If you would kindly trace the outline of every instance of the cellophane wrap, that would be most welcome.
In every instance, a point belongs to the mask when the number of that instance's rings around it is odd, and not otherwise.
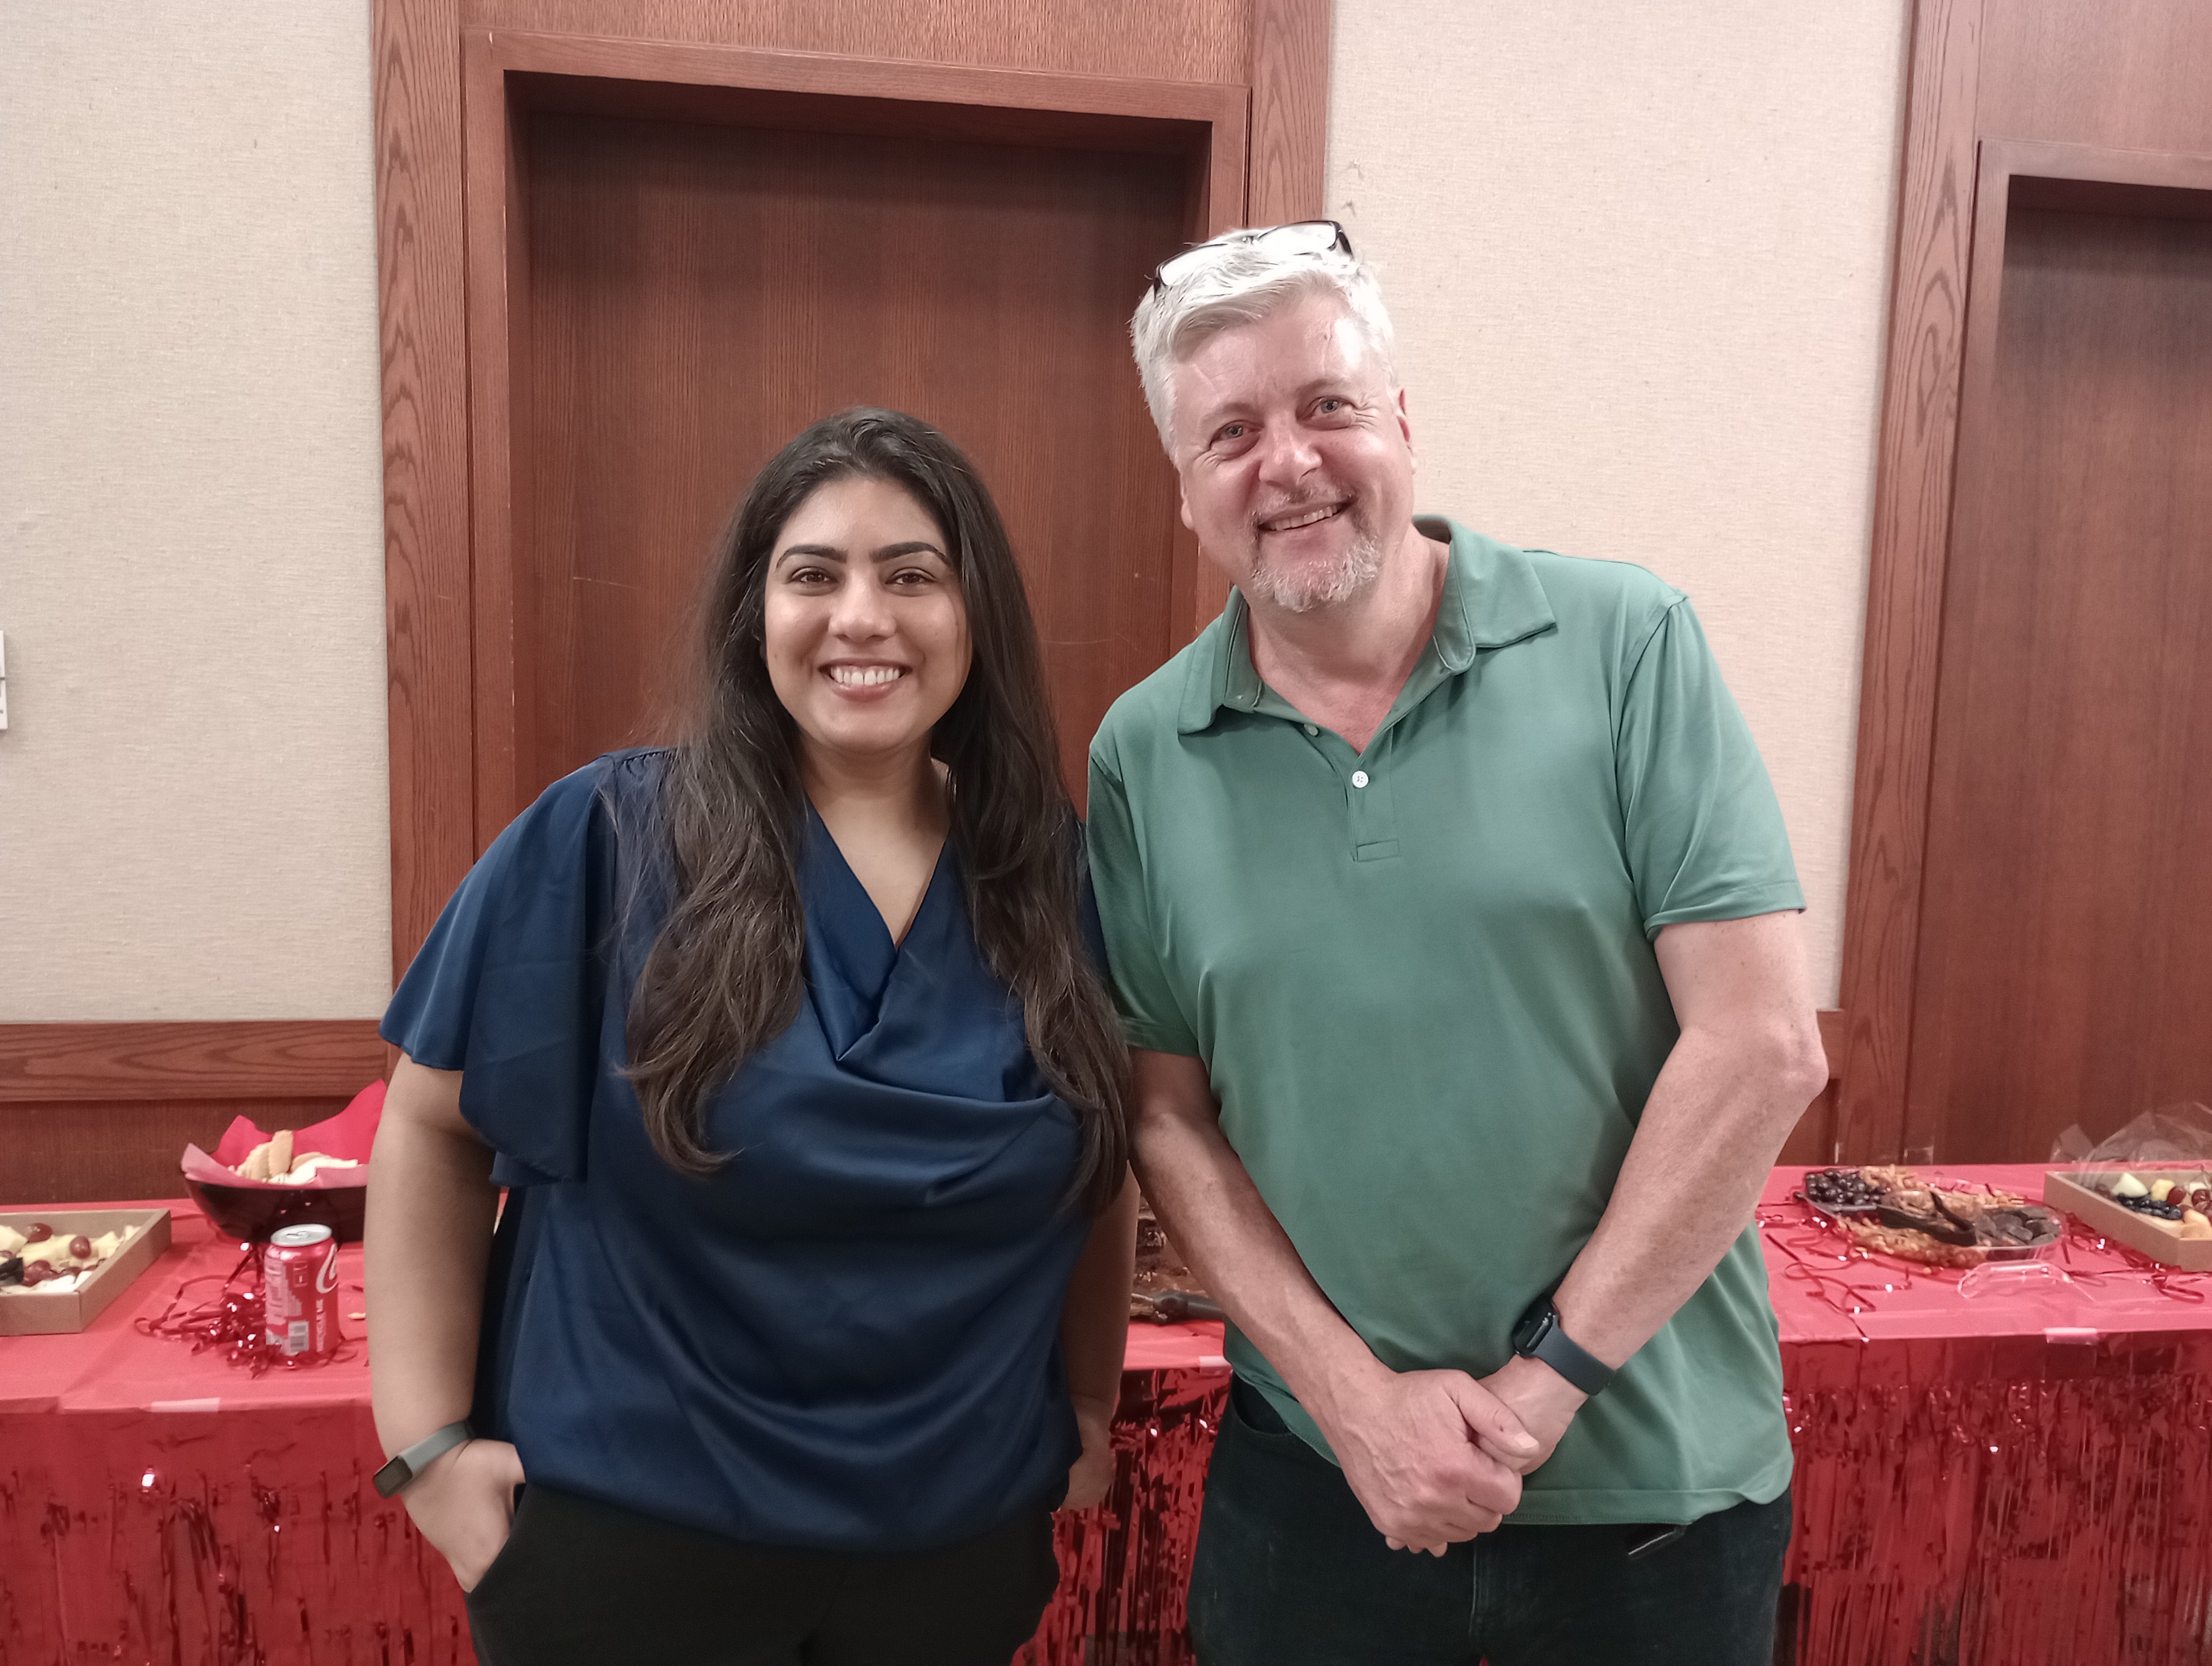
[[[2053,1165],[2095,1168],[2141,1166],[2155,1170],[2212,1167],[2212,1108],[2194,1102],[2174,1104],[2137,1116],[2110,1136],[2093,1145],[2079,1124],[2069,1127],[2054,1143],[2051,1155]]]

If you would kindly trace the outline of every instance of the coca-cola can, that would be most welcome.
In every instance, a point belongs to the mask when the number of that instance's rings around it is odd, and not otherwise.
[[[337,1283],[337,1247],[331,1227],[320,1224],[285,1227],[273,1233],[264,1253],[265,1341],[270,1349],[291,1356],[333,1353],[339,1343]]]

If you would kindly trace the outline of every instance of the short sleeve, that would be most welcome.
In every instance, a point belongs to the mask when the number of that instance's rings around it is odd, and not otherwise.
[[[459,887],[403,979],[379,1029],[382,1037],[424,1066],[462,1072],[461,1115],[501,1156],[494,1177],[507,1185],[583,1179],[589,1110],[601,1067],[600,1034],[606,988],[605,958],[612,891],[612,832],[597,786],[602,766],[594,765],[558,781],[501,833]]]
[[[1632,879],[1648,938],[1670,923],[1741,918],[1805,907],[1784,825],[1771,780],[1690,605],[1679,598],[1665,609],[1645,641],[1627,680],[1616,746],[1618,785]]]
[[[1124,786],[1094,749],[1091,762],[1088,813],[1088,854],[1092,885],[1115,1001],[1128,1043],[1133,1048],[1194,1056],[1202,1053],[1177,1000],[1152,928],[1140,854]]]

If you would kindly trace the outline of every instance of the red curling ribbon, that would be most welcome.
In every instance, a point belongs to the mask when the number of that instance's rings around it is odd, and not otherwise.
[[[352,1355],[353,1344],[347,1342],[331,1353],[291,1354],[267,1344],[263,1245],[248,1243],[234,1268],[221,1279],[215,1295],[187,1305],[186,1291],[217,1281],[217,1275],[205,1274],[182,1281],[161,1315],[134,1320],[135,1328],[149,1337],[187,1342],[195,1353],[214,1350],[232,1367],[242,1367],[256,1378],[270,1369],[293,1371],[319,1367]]]
[[[2057,1255],[2069,1277],[2090,1284],[2118,1277],[2142,1275],[2159,1295],[2174,1300],[2202,1304],[2207,1298],[2204,1282],[2211,1274],[2174,1268],[2118,1241],[2108,1239],[2075,1217],[2065,1216],[2065,1230],[2057,1245]],[[2074,1258],[2076,1250],[2116,1256],[2124,1263],[2122,1269],[2081,1268]]]
[[[1940,1270],[1866,1250],[1838,1224],[1797,1196],[1780,1203],[1759,1205],[1755,1215],[1764,1239],[1787,1259],[1783,1277],[1806,1287],[1811,1297],[1851,1322],[1863,1342],[1871,1340],[1856,1321],[1858,1313],[1877,1310],[1880,1296],[1911,1288],[1917,1276],[1931,1276]],[[1869,1277],[1863,1280],[1845,1274],[1851,1263],[1879,1263],[1883,1277],[1878,1285]]]

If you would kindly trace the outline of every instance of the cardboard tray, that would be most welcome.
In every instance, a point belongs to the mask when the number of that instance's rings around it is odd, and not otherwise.
[[[2083,1177],[2100,1177],[2132,1171],[2147,1184],[2157,1179],[2193,1179],[2203,1171],[2196,1166],[2183,1170],[2145,1166],[2125,1170],[2117,1167],[2091,1170],[2046,1171],[2044,1199],[2048,1207],[2072,1215],[2104,1237],[2123,1243],[2160,1262],[2188,1271],[2212,1271],[2212,1239],[2184,1240],[2160,1229],[2148,1219],[2126,1209],[2081,1182]]]
[[[94,1239],[110,1231],[131,1233],[119,1250],[76,1290],[58,1294],[17,1291],[0,1293],[0,1335],[70,1334],[82,1331],[170,1246],[171,1213],[167,1208],[72,1210],[49,1208],[0,1213],[0,1222],[21,1233],[35,1222],[45,1221],[64,1239],[81,1233]]]

